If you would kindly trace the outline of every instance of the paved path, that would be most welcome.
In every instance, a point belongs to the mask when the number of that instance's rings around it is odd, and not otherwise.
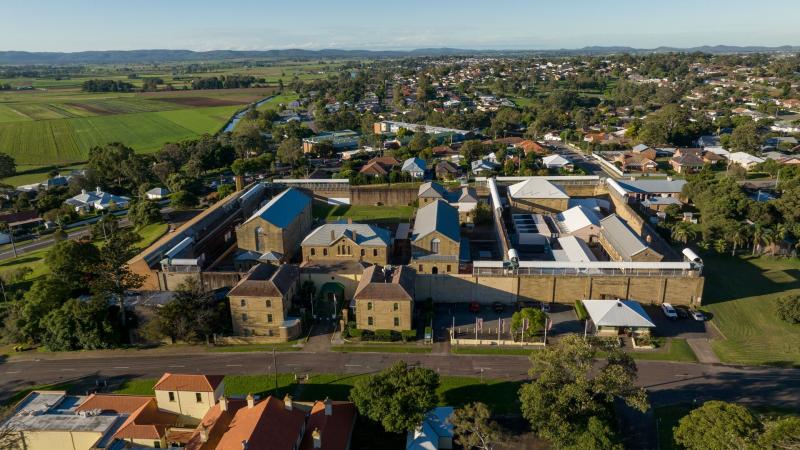
[[[721,362],[713,350],[709,339],[703,338],[688,338],[687,342],[701,363],[710,364],[718,364]]]

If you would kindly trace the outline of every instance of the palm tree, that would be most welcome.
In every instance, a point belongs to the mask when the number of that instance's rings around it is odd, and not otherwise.
[[[764,246],[769,247],[774,244],[775,244],[777,240],[775,232],[769,228],[764,228],[761,238],[761,241]],[[772,250],[774,256],[774,247]]]
[[[718,239],[714,241],[714,248],[717,253],[722,254],[727,251],[728,243],[725,239]]]
[[[697,234],[691,224],[683,222],[680,222],[673,227],[672,231],[671,236],[674,241],[681,242],[685,244],[695,239]]]
[[[760,225],[756,224],[752,234],[753,244],[753,248],[752,255],[755,256],[760,246],[763,242],[763,237],[765,233],[766,229]]]
[[[732,249],[731,256],[735,256],[736,250],[741,246],[745,245],[749,241],[750,228],[747,224],[741,223],[737,223],[737,226],[733,230],[729,237],[732,244]]]

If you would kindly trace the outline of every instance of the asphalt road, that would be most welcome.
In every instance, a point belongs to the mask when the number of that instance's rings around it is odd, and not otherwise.
[[[54,242],[52,238],[48,238],[30,244],[20,243],[16,244],[17,257],[46,247],[52,246]],[[76,239],[90,234],[90,228],[86,228],[77,231],[69,232],[67,236],[71,239]],[[10,259],[15,257],[13,250],[9,249],[10,250],[0,253],[0,260]]]
[[[270,352],[247,353],[203,353],[180,355],[137,355],[90,357],[75,355],[42,358],[22,356],[0,362],[0,399],[26,387],[78,379],[91,380],[98,378],[121,379],[135,377],[157,378],[166,371],[215,374],[268,374],[273,372],[273,358]],[[714,399],[797,408],[800,404],[800,369],[748,368],[728,366],[650,361],[638,361],[639,373],[638,384],[649,391],[653,406]],[[434,369],[443,375],[482,376],[494,379],[523,380],[528,378],[529,361],[526,357],[506,356],[409,354],[278,352],[276,357],[278,372],[303,374],[324,373],[358,374],[379,371],[400,359]]]

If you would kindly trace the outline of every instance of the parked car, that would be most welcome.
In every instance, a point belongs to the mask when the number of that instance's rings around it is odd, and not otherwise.
[[[549,313],[550,311],[550,304],[543,302],[541,305],[541,310],[546,313]]]
[[[678,306],[675,309],[678,316],[678,318],[685,319],[690,317],[690,312],[687,308]]]
[[[662,311],[667,318],[671,320],[674,320],[678,318],[677,312],[676,311],[674,307],[669,303],[663,303],[661,306]]]
[[[697,310],[693,310],[691,313],[692,318],[696,321],[703,322],[706,320],[706,317],[702,311]]]
[[[537,309],[541,308],[541,302],[535,301],[523,300],[519,300],[521,301],[517,301],[517,310],[519,311],[525,308],[532,308]]]
[[[494,302],[492,306],[494,311],[497,313],[501,313],[504,311],[505,307],[505,306],[503,303],[499,302]]]
[[[481,307],[479,303],[474,301],[469,303],[469,311],[473,313],[477,313],[480,312]]]

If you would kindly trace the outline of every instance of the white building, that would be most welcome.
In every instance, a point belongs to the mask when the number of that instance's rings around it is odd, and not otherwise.
[[[113,205],[119,208],[127,208],[130,201],[129,197],[119,196],[102,191],[98,186],[95,191],[89,192],[82,190],[81,194],[75,196],[65,201],[66,204],[74,207],[76,212],[96,210],[104,210],[108,209]]]

